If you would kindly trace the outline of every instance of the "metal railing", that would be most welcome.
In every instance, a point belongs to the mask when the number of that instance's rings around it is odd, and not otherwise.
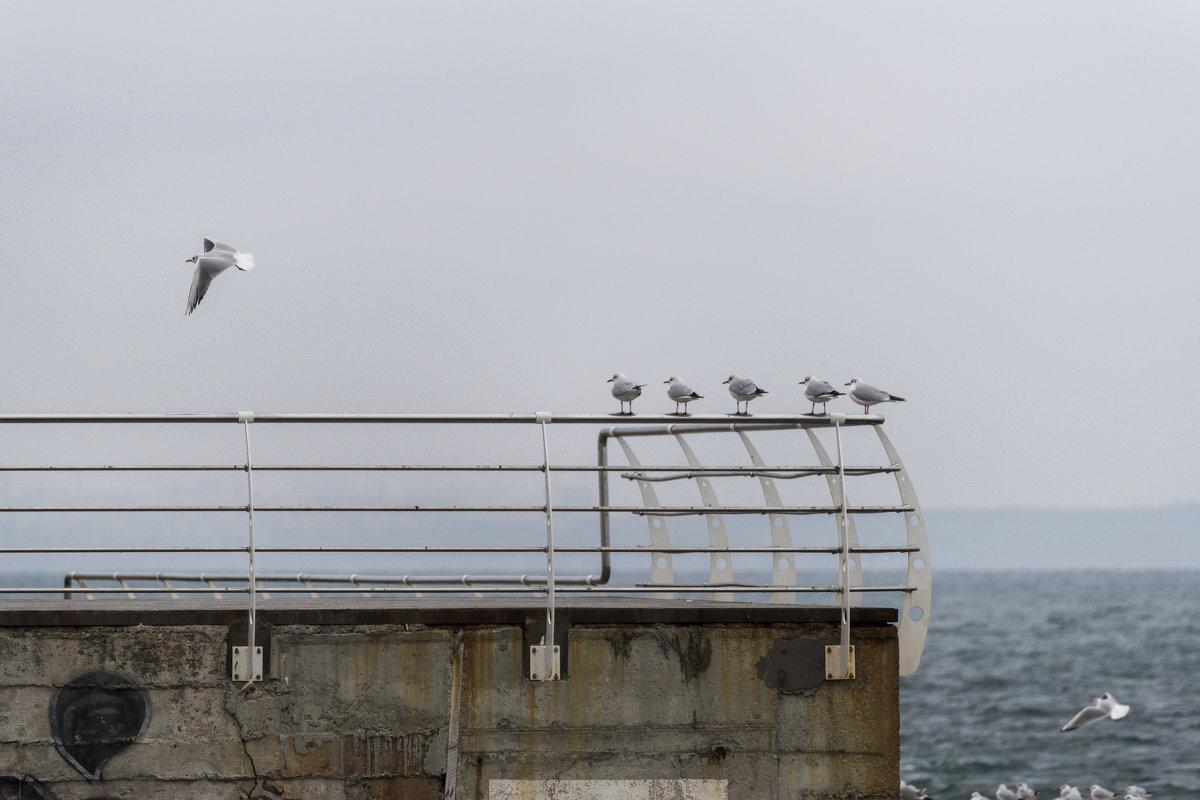
[[[912,484],[877,415],[702,415],[414,414],[240,414],[72,414],[0,415],[0,436],[19,425],[61,433],[77,426],[234,424],[242,428],[243,459],[230,463],[17,463],[0,465],[0,480],[41,476],[245,474],[244,502],[33,502],[20,489],[0,483],[0,520],[107,515],[136,520],[149,515],[246,514],[245,543],[15,545],[9,536],[0,537],[0,551],[9,563],[22,556],[132,556],[187,560],[199,554],[245,555],[245,571],[69,570],[60,586],[2,586],[0,594],[63,598],[241,596],[247,599],[250,652],[254,650],[258,599],[280,596],[421,594],[536,595],[546,600],[545,650],[535,653],[541,677],[552,677],[556,597],[562,594],[599,593],[644,594],[661,597],[698,593],[718,601],[765,599],[773,603],[795,603],[800,595],[835,594],[842,615],[837,677],[850,675],[850,608],[863,603],[863,594],[900,595],[901,674],[910,674],[918,664],[928,621],[930,589],[929,556],[923,521]],[[397,463],[266,463],[251,458],[251,429],[260,425],[307,426],[336,433],[348,425],[372,425],[408,431],[439,426],[535,426],[542,463]],[[544,542],[512,544],[443,541],[409,544],[346,541],[339,529],[333,542],[265,544],[255,537],[255,516],[350,514],[411,518],[429,515],[481,515],[492,520],[522,514],[544,517]],[[414,476],[467,478],[502,475],[542,477],[537,502],[401,503],[382,498],[366,502],[265,502],[255,495],[255,476]],[[457,560],[544,556],[544,571],[431,573],[261,571],[257,560],[281,555],[318,561],[341,553],[407,559],[439,554]],[[562,426],[595,435],[595,464],[552,460],[550,429]],[[905,559],[904,579],[869,586],[863,579],[862,560],[880,555]],[[835,536],[826,543],[796,545],[790,528],[797,520],[813,516],[833,518]],[[904,529],[881,544],[860,545],[856,519],[903,517]],[[883,459],[846,463],[843,436],[873,430],[883,451]],[[562,502],[551,491],[555,479],[569,482],[592,473],[597,477],[595,502]],[[856,503],[847,480],[870,481],[880,476],[895,478],[897,495],[886,500]],[[556,540],[556,522],[588,515],[597,518],[593,541]],[[837,557],[836,580],[803,584],[798,559]],[[614,523],[642,518],[648,526],[649,543],[613,544]],[[707,544],[673,544],[668,529],[690,519],[703,519]],[[783,497],[779,483],[809,484],[804,479],[824,480],[828,501]],[[762,500],[720,503],[716,489],[757,479]],[[745,530],[730,536],[731,522],[754,517],[767,518],[771,544],[756,544]],[[733,557],[771,559],[770,578],[737,579]],[[650,556],[648,581],[627,569],[614,581],[613,557]],[[801,442],[788,440],[782,464],[765,460],[755,445],[790,433]],[[708,579],[676,575],[676,558],[708,556]],[[637,441],[666,445],[683,457],[659,455],[647,464],[633,447]],[[698,442],[716,437],[727,445],[719,461],[697,455]],[[556,574],[559,560],[590,558],[595,567],[579,574]],[[695,485],[700,503],[658,498]],[[621,449],[625,464],[609,464],[613,442]],[[570,483],[558,491],[579,495],[582,486]],[[638,496],[624,501],[614,495],[633,490]],[[820,439],[832,433],[833,455]],[[420,490],[420,478],[406,478]]]

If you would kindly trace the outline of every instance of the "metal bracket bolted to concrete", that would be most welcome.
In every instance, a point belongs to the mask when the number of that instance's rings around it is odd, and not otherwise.
[[[855,680],[855,653],[853,644],[848,646],[848,656],[846,673],[841,675],[841,645],[826,645],[825,650],[825,671],[827,680]]]
[[[560,663],[560,647],[556,645],[549,647],[543,644],[530,646],[530,681],[561,680]]]
[[[243,646],[232,646],[231,677],[233,681],[259,682],[263,681],[263,646],[254,646],[252,655],[250,648]]]

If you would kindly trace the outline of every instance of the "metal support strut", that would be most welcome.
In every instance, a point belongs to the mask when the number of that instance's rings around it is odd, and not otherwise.
[[[849,564],[850,560],[848,509],[841,431],[841,426],[845,419],[845,414],[831,414],[831,420],[834,426],[837,448],[837,460],[840,508],[838,512],[839,552],[840,632],[839,645],[826,647],[826,678],[832,680],[854,679],[854,659],[853,647],[850,643],[850,603]]]
[[[547,572],[547,590],[546,629],[539,645],[530,645],[530,680],[560,680],[560,655],[559,646],[555,644],[555,588],[554,565],[554,542],[550,471],[547,428],[552,416],[549,412],[537,412],[536,417],[541,429],[544,461],[543,466],[545,493]]]
[[[256,643],[256,599],[257,592],[255,567],[254,507],[253,488],[253,471],[250,441],[250,424],[255,416],[250,412],[238,412],[238,421],[244,425],[246,453],[245,469],[247,476],[248,502],[247,507],[249,522],[248,545],[248,591],[249,595],[248,616],[248,640],[245,648],[234,646],[232,650],[232,681],[245,681],[247,687],[263,679],[263,648]]]

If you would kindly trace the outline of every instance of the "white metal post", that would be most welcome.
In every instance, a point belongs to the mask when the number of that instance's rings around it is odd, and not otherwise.
[[[540,646],[536,645],[531,647],[530,660],[530,680],[556,680],[560,678],[559,657],[559,650],[555,643],[555,599],[554,542],[550,465],[548,451],[548,428],[552,415],[548,412],[537,412],[536,418],[541,427],[543,450],[543,468],[546,504],[545,508],[546,522],[547,588],[546,630]]]
[[[249,524],[248,539],[248,591],[249,595],[248,616],[248,641],[244,652],[238,647],[233,647],[233,657],[232,676],[233,680],[244,680],[248,686],[255,681],[261,681],[263,668],[262,647],[256,644],[256,608],[257,592],[255,566],[254,500],[253,491],[253,465],[250,440],[250,424],[255,416],[250,412],[238,412],[238,420],[244,427],[246,455],[246,466],[248,499],[247,506]]]
[[[837,463],[840,500],[838,516],[839,548],[840,632],[839,647],[826,647],[826,673],[828,679],[849,679],[854,677],[853,649],[850,643],[850,602],[849,563],[850,559],[848,507],[844,459],[840,430],[846,416],[842,414],[831,414],[831,420],[834,426],[837,449]]]

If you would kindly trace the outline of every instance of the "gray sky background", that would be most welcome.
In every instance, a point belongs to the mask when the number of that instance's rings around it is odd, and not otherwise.
[[[1200,6],[1193,3],[685,3],[66,3],[0,2],[0,251],[3,411],[609,411],[616,409],[604,380],[618,369],[651,384],[638,410],[669,411],[660,381],[677,372],[708,397],[692,410],[733,411],[721,380],[736,370],[770,390],[755,412],[800,411],[805,374],[844,381],[855,375],[910,399],[883,412],[926,507],[1154,505],[1200,501],[1196,310],[1200,245]],[[220,275],[194,316],[183,316],[194,255],[206,235],[256,254],[255,271]]]

